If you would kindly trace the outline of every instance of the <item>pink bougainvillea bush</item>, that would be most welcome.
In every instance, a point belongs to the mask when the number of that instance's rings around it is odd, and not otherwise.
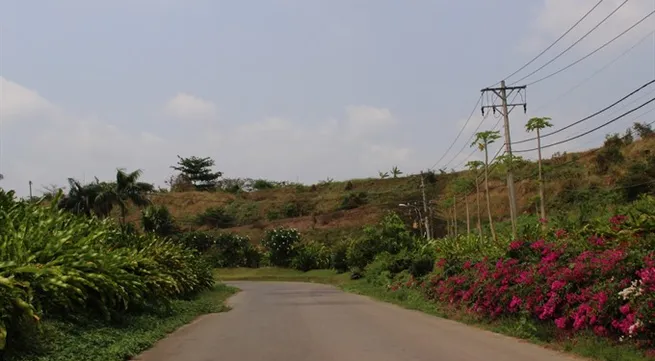
[[[596,222],[580,230],[553,229],[543,239],[514,241],[510,244],[502,258],[476,260],[438,259],[435,266],[436,271],[421,284],[413,281],[390,287],[418,287],[432,300],[463,307],[490,318],[513,315],[530,317],[539,322],[551,323],[564,332],[573,333],[588,329],[598,335],[623,339],[634,339],[651,347],[655,346],[655,227],[655,207],[634,207],[629,212]],[[648,199],[639,203],[654,206],[655,201]]]

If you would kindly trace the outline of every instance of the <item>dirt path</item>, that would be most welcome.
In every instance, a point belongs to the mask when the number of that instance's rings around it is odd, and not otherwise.
[[[456,323],[343,292],[333,287],[319,284],[268,282],[235,282],[229,283],[243,290],[228,302],[234,308],[226,313],[206,316],[179,330],[136,359],[143,361],[367,361],[542,361],[570,361],[574,359],[546,349],[510,338]]]

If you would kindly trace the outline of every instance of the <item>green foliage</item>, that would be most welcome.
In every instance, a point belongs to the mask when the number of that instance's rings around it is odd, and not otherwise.
[[[148,235],[124,233],[109,221],[77,216],[58,210],[54,202],[50,207],[15,201],[14,195],[0,190],[0,230],[0,311],[0,345],[6,340],[18,340],[29,329],[22,326],[27,319],[32,325],[40,318],[114,318],[125,312],[133,312],[165,304],[176,298],[187,297],[214,285],[210,267],[193,252],[171,242]],[[11,341],[4,346],[8,349],[19,345]]]
[[[345,195],[343,199],[341,204],[340,209],[345,210],[354,209],[364,205],[368,203],[368,197],[367,193],[362,191],[363,192],[351,192]]]
[[[300,243],[301,235],[297,230],[292,228],[278,228],[267,231],[264,238],[261,243],[268,253],[268,259],[272,266],[285,267],[290,266],[292,260],[295,255],[296,244]]]
[[[526,124],[526,131],[531,132],[536,130],[540,130],[554,126],[550,122],[551,118],[549,117],[532,117]]]
[[[225,208],[221,207],[210,207],[202,213],[197,215],[194,220],[195,223],[200,226],[207,226],[215,228],[228,228],[232,227],[236,225],[236,221],[235,217],[228,213]]]
[[[187,158],[183,158],[178,155],[178,161],[177,166],[171,166],[171,168],[177,170],[199,190],[206,190],[215,189],[217,181],[222,175],[222,172],[213,172],[211,168],[215,165],[214,160],[209,157],[202,158],[194,156]]]
[[[425,182],[429,184],[435,184],[437,181],[437,174],[432,170],[428,170],[423,173],[423,174]]]
[[[297,244],[294,250],[294,255],[291,264],[292,268],[305,272],[315,269],[324,269],[330,267],[330,250],[324,245],[314,241]]]
[[[254,268],[259,267],[261,259],[261,255],[249,239],[250,238],[231,233],[225,233],[213,238],[213,243],[206,252],[206,255],[214,267],[224,268],[243,267],[249,267]]]
[[[607,136],[603,146],[598,152],[595,159],[597,171],[600,173],[606,173],[612,165],[617,164],[624,161],[624,158],[621,152],[621,150],[624,144],[622,138],[617,134]]]
[[[178,234],[175,239],[180,244],[185,247],[196,251],[200,253],[204,253],[208,251],[215,243],[215,238],[210,234],[205,232],[197,231],[186,231]]]
[[[639,138],[643,139],[652,137],[655,133],[650,125],[650,124],[641,123],[635,122],[632,128],[636,131]]]
[[[272,189],[276,188],[276,184],[273,182],[263,179],[258,179],[253,182],[252,187],[256,190],[261,190]]]
[[[226,206],[225,205],[224,211],[228,218],[225,218],[226,224],[241,225],[245,225],[254,223],[260,219],[258,204],[256,203],[246,201],[238,199],[231,202]],[[230,219],[232,219],[232,223],[230,223]],[[222,228],[229,228],[227,227],[219,227]]]
[[[391,170],[390,172],[393,178],[397,178],[404,173],[396,166],[394,166]]]
[[[142,175],[141,169],[127,174],[123,169],[117,169],[116,181],[111,183],[101,182],[97,179],[93,182],[86,185],[82,185],[77,181],[73,179],[69,179],[70,190],[67,196],[62,198],[59,203],[59,207],[76,214],[82,214],[88,216],[95,215],[101,218],[108,217],[115,206],[119,207],[121,216],[121,223],[125,226],[128,205],[131,203],[138,207],[144,207],[150,205],[150,201],[146,195],[154,190],[154,186],[150,184],[137,181]]]
[[[145,232],[152,233],[162,237],[170,236],[178,232],[179,230],[172,216],[169,211],[165,206],[161,205],[162,206],[150,206],[142,210],[142,217],[141,219],[143,228]]]
[[[411,251],[415,245],[414,239],[402,220],[396,213],[389,213],[378,223],[377,227],[367,227],[365,230],[365,236],[361,238],[351,241],[347,253],[347,258],[348,264],[351,269],[356,268],[364,269],[378,254],[385,252],[394,255],[406,249]]]
[[[347,254],[349,245],[349,241],[343,240],[338,242],[333,245],[331,253],[330,266],[339,273],[343,273],[348,271],[348,261]]]
[[[632,164],[628,169],[625,175],[618,182],[621,187],[627,201],[634,201],[641,195],[655,192],[655,156],[651,155],[644,161],[638,161]]]

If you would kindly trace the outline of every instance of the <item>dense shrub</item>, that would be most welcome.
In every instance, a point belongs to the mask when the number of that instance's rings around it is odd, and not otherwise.
[[[207,226],[215,228],[229,228],[235,226],[236,220],[234,216],[230,214],[222,207],[210,207],[202,213],[197,215],[194,220],[195,223],[200,226]]]
[[[350,268],[358,268],[363,269],[379,254],[385,252],[392,254],[396,254],[404,250],[411,250],[415,247],[416,243],[411,233],[407,230],[405,225],[401,218],[395,213],[388,213],[376,227],[366,227],[364,236],[351,242],[347,252],[347,261]]]
[[[285,267],[289,267],[295,254],[295,245],[300,242],[301,238],[300,234],[296,229],[290,228],[277,228],[266,232],[265,236],[261,243],[268,253],[268,259],[272,266]]]
[[[178,232],[179,230],[173,218],[168,209],[164,205],[160,206],[150,206],[142,210],[142,226],[145,232],[153,233],[159,236],[170,236]]]
[[[291,264],[292,268],[306,272],[307,271],[315,269],[327,269],[330,265],[330,250],[325,245],[311,240],[310,242],[297,244],[294,251],[294,255]]]
[[[214,285],[211,268],[193,252],[171,241],[162,240],[153,236],[124,233],[112,222],[78,216],[57,209],[56,205],[47,206],[15,201],[13,194],[0,191],[0,291],[0,350],[18,347],[17,339],[27,344],[26,338],[39,335],[25,332],[28,326],[37,324],[40,318],[69,318],[98,317],[111,318],[122,313],[137,311],[166,303],[175,298],[186,297]]]
[[[214,267],[249,267],[254,268],[259,267],[261,256],[259,252],[251,242],[250,238],[231,233],[225,233],[217,236],[213,239],[213,243],[210,248],[206,251],[208,257]]]
[[[201,253],[207,252],[215,243],[215,237],[207,232],[195,231],[186,231],[188,232],[183,232],[177,235],[175,238],[180,244],[187,248],[192,249]]]
[[[221,228],[228,228],[230,223],[229,222],[230,218],[234,225],[245,225],[254,223],[260,219],[258,204],[256,203],[240,200],[236,200],[225,206],[224,211],[227,216],[226,220],[228,221],[225,227],[218,227]]]
[[[276,183],[266,180],[262,179],[258,179],[254,181],[252,185],[253,189],[258,190],[272,189],[276,187]]]
[[[603,146],[599,150],[596,156],[596,165],[598,173],[606,173],[612,165],[617,164],[623,161],[624,157],[621,152],[621,150],[624,145],[623,139],[617,134],[612,135],[608,135]]]
[[[348,240],[343,240],[334,244],[332,248],[330,260],[330,267],[334,269],[339,273],[343,273],[348,271],[348,262],[347,255],[349,244]]]
[[[354,209],[364,205],[368,203],[368,198],[366,192],[353,192],[346,194],[343,199],[341,204],[340,209],[345,210]]]

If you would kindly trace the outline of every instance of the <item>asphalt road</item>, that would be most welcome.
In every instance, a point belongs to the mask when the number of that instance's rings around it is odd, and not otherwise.
[[[226,313],[205,316],[177,331],[137,358],[143,361],[384,361],[571,361],[573,358],[528,343],[431,316],[344,292],[330,286],[316,284],[269,282],[233,282],[241,291],[227,302],[234,308]]]

